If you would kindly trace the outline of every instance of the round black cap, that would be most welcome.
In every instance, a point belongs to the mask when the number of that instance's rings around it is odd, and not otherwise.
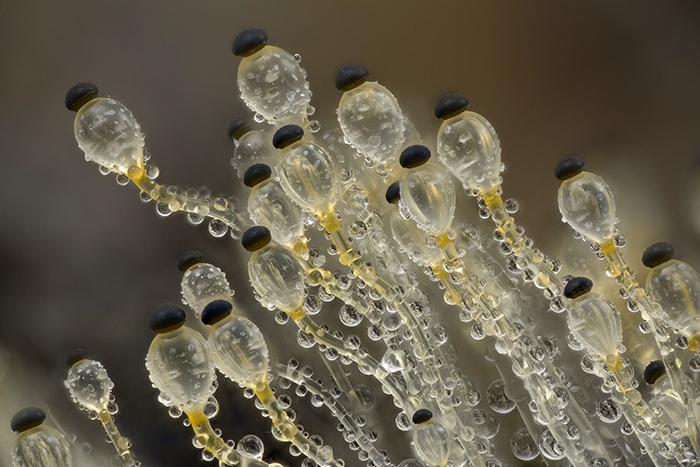
[[[15,413],[11,420],[10,425],[12,430],[19,433],[28,430],[41,424],[45,420],[46,416],[45,412],[41,409],[36,407],[26,407]]]
[[[361,65],[355,64],[342,68],[337,74],[335,80],[335,85],[338,90],[347,91],[352,89],[360,85],[366,81],[369,74],[367,68]]]
[[[569,281],[566,285],[564,290],[564,294],[567,298],[572,299],[576,298],[590,292],[593,286],[593,284],[591,280],[585,277],[575,277]]]
[[[430,410],[426,409],[419,409],[412,415],[412,420],[414,424],[421,424],[427,422],[433,418],[433,414]]]
[[[165,304],[155,308],[150,317],[149,326],[151,330],[157,333],[165,333],[176,329],[182,326],[186,319],[185,311],[177,305],[169,304]]]
[[[446,119],[457,115],[468,108],[469,104],[469,100],[462,94],[455,93],[453,94],[448,94],[441,97],[436,104],[434,110],[435,116],[439,119]]]
[[[213,325],[229,315],[233,307],[230,301],[224,300],[215,300],[206,305],[201,316],[201,321],[206,325]]]
[[[204,257],[199,251],[195,250],[188,250],[181,254],[178,258],[177,263],[177,267],[180,272],[185,272],[193,266],[202,262]]]
[[[262,29],[254,28],[250,28],[239,33],[233,41],[232,48],[234,55],[243,57],[251,55],[261,49],[267,43],[268,37],[266,33]]]
[[[247,118],[241,117],[232,120],[229,124],[227,131],[227,135],[229,140],[238,140],[253,129],[251,122]]]
[[[652,268],[662,264],[672,259],[675,254],[675,249],[671,244],[664,242],[657,242],[648,247],[644,252],[642,258],[643,264],[647,267]]]
[[[582,172],[585,166],[583,159],[575,155],[569,155],[560,161],[554,172],[556,178],[562,181],[566,180]]]
[[[427,147],[420,145],[412,145],[403,150],[400,156],[399,162],[402,167],[408,169],[417,167],[426,163],[431,158],[431,152]]]
[[[88,358],[87,353],[84,349],[76,349],[68,353],[66,357],[66,363],[70,368],[76,363],[80,361]]]
[[[98,87],[94,84],[89,82],[81,82],[70,88],[65,97],[65,105],[68,110],[76,112],[88,102],[98,97],[99,91]]]
[[[271,242],[271,233],[265,226],[254,226],[249,229],[243,234],[242,241],[242,245],[247,251],[252,252],[259,250]]]
[[[391,204],[397,204],[400,198],[400,180],[397,180],[390,185],[387,189],[385,196],[387,202]]]
[[[660,377],[666,374],[666,370],[665,366],[661,360],[657,360],[651,362],[645,369],[643,375],[644,380],[647,384],[651,385],[655,383]]]
[[[266,180],[270,178],[272,172],[270,167],[265,164],[259,163],[253,165],[248,168],[244,174],[243,181],[246,186],[251,188]]]
[[[277,130],[273,137],[272,143],[275,148],[279,149],[283,149],[293,143],[301,139],[304,135],[304,131],[301,127],[297,125],[292,124],[290,125],[286,125]]]

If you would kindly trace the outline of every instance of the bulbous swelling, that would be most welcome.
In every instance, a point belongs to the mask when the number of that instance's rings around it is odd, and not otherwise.
[[[581,234],[598,243],[602,243],[613,238],[615,228],[615,206],[612,192],[606,182],[600,177],[589,172],[582,172],[577,175],[562,182],[558,192],[558,205],[564,221]]]
[[[13,467],[72,467],[72,458],[69,446],[62,434],[58,430],[42,424],[18,434],[12,454]]]
[[[574,337],[590,351],[605,360],[609,356],[616,356],[622,341],[621,323],[619,313],[609,301],[601,296],[594,293],[588,293],[573,300],[569,308],[568,321],[569,327]]]
[[[413,261],[423,266],[429,266],[435,264],[440,261],[443,257],[442,251],[436,246],[433,248],[428,247],[426,240],[426,232],[418,228],[413,221],[404,219],[401,215],[399,209],[394,209],[391,214],[390,220],[391,230],[394,237],[400,246]]]
[[[231,160],[231,164],[237,171],[239,177],[242,178],[246,170],[252,165],[258,163],[262,163],[271,167],[275,166],[278,156],[278,150],[272,146],[272,132],[265,130],[255,130],[247,133],[241,137],[234,151],[234,154]]]
[[[238,69],[237,83],[241,93],[241,97],[249,108],[260,115],[269,122],[300,123],[306,119],[311,96],[306,72],[299,64],[295,57],[288,52],[278,47],[267,45],[258,51],[242,59]]]
[[[400,184],[401,198],[400,202],[410,213],[412,217],[421,229],[435,235],[441,234],[448,230],[453,220],[456,200],[454,186],[449,175],[442,166],[431,162],[407,171]]]
[[[688,337],[700,336],[700,317],[698,313],[700,309],[700,274],[691,266],[680,260],[671,259],[653,268],[648,275],[646,283],[646,290],[651,296],[662,308],[669,318],[672,326]]]
[[[264,389],[268,364],[268,350],[263,335],[257,326],[248,319],[237,316],[230,316],[214,325],[208,339],[210,346],[214,353],[214,358],[217,368],[225,375],[242,386],[260,390]]]
[[[293,144],[283,150],[277,166],[277,173],[280,179],[280,183],[287,195],[296,203],[303,208],[316,213],[326,212],[335,202],[338,194],[337,181],[337,174],[334,166],[329,156],[321,146],[312,141],[306,140],[298,144]]]
[[[444,121],[439,129],[437,141],[438,158],[462,183],[466,190],[482,192],[500,185],[501,157],[501,149],[499,139],[493,127],[484,117],[477,113],[469,111],[464,111],[459,114]]]
[[[248,201],[248,210],[251,220],[257,225],[263,225],[269,229],[275,241],[286,246],[291,246],[298,242],[304,232],[304,228],[300,208],[291,201],[279,184],[273,180],[269,179],[257,185],[251,190]]]
[[[111,391],[113,384],[108,375],[106,370],[100,362],[88,359],[84,359],[77,362],[69,369],[67,378],[64,384],[68,389],[74,401],[89,410],[96,412],[106,410],[110,400]]]
[[[96,98],[84,105],[76,114],[74,125],[74,134],[79,147],[84,151],[86,159],[95,162],[111,171],[126,174],[130,166],[143,166],[143,160],[144,136],[138,123],[130,111],[122,103],[110,98]]]
[[[184,326],[172,331],[156,335],[151,344],[146,360],[146,364],[151,380],[160,391],[171,399],[173,404],[186,412],[204,406],[213,391],[213,383],[215,376],[214,364],[206,341],[200,334],[189,328]]]
[[[414,434],[414,443],[419,455],[432,466],[441,466],[445,464],[449,457],[450,451],[450,439],[448,433],[442,425],[434,421],[419,424],[415,429]]]
[[[338,121],[347,141],[359,152],[369,157],[377,163],[382,164],[388,164],[397,154],[405,140],[403,115],[396,98],[387,88],[375,82],[366,82],[342,94],[338,109]]]
[[[183,300],[195,313],[195,317],[199,318],[205,306],[215,300],[225,300],[230,301],[232,294],[232,290],[224,272],[216,266],[206,263],[199,263],[184,273],[181,283],[181,289]]]
[[[276,244],[271,243],[252,254],[248,264],[249,277],[253,287],[267,308],[275,307],[286,312],[291,312],[299,308],[303,302],[304,282],[304,273],[298,261],[288,249]]]

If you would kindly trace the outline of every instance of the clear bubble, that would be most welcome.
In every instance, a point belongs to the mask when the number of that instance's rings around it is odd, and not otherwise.
[[[525,461],[529,461],[535,459],[540,453],[537,444],[533,439],[527,428],[521,428],[515,432],[511,438],[510,445],[514,456],[519,459]]]
[[[258,437],[252,434],[248,434],[239,440],[236,448],[238,452],[245,456],[250,458],[261,459],[264,451],[264,444],[262,440]]]
[[[499,379],[490,384],[487,390],[487,399],[489,407],[497,413],[505,414],[510,412],[516,407],[515,402],[509,399],[506,394],[504,382]]]

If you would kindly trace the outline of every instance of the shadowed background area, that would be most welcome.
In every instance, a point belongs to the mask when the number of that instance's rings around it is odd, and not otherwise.
[[[233,238],[213,239],[203,226],[191,228],[179,214],[160,220],[151,206],[139,203],[135,187],[118,188],[112,176],[102,177],[94,164],[87,164],[73,137],[73,116],[62,104],[67,88],[86,79],[128,106],[143,127],[148,147],[165,183],[200,186],[247,197],[229,162],[234,147],[225,134],[230,118],[250,114],[239,100],[235,82],[238,59],[230,53],[230,42],[241,29],[254,26],[267,30],[271,43],[302,55],[314,95],[312,101],[323,128],[331,128],[340,94],[332,85],[338,68],[358,61],[394,93],[429,145],[433,143],[439,122],[431,115],[434,101],[446,91],[467,93],[475,110],[487,117],[498,131],[504,151],[506,192],[520,201],[519,219],[537,243],[555,252],[573,241],[557,210],[553,167],[566,153],[580,153],[591,170],[604,176],[615,192],[630,259],[638,269],[642,249],[653,240],[675,242],[679,256],[697,265],[700,209],[696,156],[700,153],[700,85],[700,4],[693,2],[497,2],[342,1],[336,2],[180,2],[6,1],[0,2],[0,215],[4,221],[0,234],[0,401],[0,464],[7,463],[14,436],[5,421],[22,405],[47,403],[66,427],[101,450],[99,428],[71,406],[63,387],[65,352],[83,346],[106,365],[116,385],[120,427],[134,440],[135,450],[149,465],[197,465],[199,453],[189,443],[189,431],[168,419],[148,381],[143,362],[151,337],[146,318],[156,304],[179,301],[179,275],[174,261],[182,250],[197,248],[228,273],[239,302],[268,334],[279,333],[271,353],[285,361],[296,339],[291,329],[280,328],[252,298],[245,266],[247,255]],[[269,441],[269,426],[230,383],[223,388],[230,428],[224,434],[234,440],[251,431]],[[399,448],[392,453],[395,462],[410,455]]]

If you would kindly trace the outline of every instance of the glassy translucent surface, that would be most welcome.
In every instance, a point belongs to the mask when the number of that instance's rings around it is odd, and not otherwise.
[[[275,121],[287,123],[299,123],[305,119],[311,96],[306,72],[300,65],[293,55],[284,50],[277,47],[267,45],[257,52],[247,57],[242,58],[238,70],[237,84],[241,93],[241,97],[249,108],[263,117],[267,121]]]
[[[700,309],[700,275],[693,267],[681,261],[672,259],[652,269],[647,279],[646,290],[651,296],[653,300],[659,303],[670,319],[670,324],[688,336],[700,336],[700,318],[697,313]]]
[[[363,182],[357,178],[362,178],[363,173],[366,168],[364,161],[364,157],[360,157],[356,151],[349,144],[345,143],[345,136],[340,128],[335,128],[323,133],[320,139],[322,144],[331,158],[338,171],[339,178],[342,183],[347,183],[351,181],[356,181]]]
[[[304,231],[301,212],[298,206],[291,201],[279,184],[271,179],[257,185],[251,190],[248,201],[248,209],[251,220],[256,224],[267,227],[270,231],[274,240],[280,244],[290,246],[298,242]]]
[[[69,370],[67,378],[64,384],[68,389],[74,401],[88,409],[97,412],[105,409],[109,403],[109,399],[113,383],[109,378],[107,372],[101,363],[97,361],[88,359],[84,359],[74,364]]]
[[[415,222],[423,229],[434,234],[441,234],[448,230],[453,220],[455,208],[455,193],[454,186],[448,174],[442,166],[431,163],[427,163],[419,167],[407,171],[400,184],[401,198],[400,202],[407,208]]]
[[[213,351],[216,364],[220,371],[237,383],[243,386],[255,389],[258,383],[264,383],[268,365],[268,350],[263,335],[257,326],[245,317],[231,316],[216,324],[209,336],[208,340]]]
[[[558,205],[564,221],[581,234],[599,243],[613,237],[615,213],[615,207],[612,193],[608,185],[600,176],[587,172],[582,173],[562,182],[558,194]]]
[[[226,300],[230,301],[232,293],[224,272],[216,266],[206,263],[200,263],[186,271],[181,282],[181,289],[183,300],[195,313],[195,317],[199,318],[204,308],[211,302],[215,300]]]
[[[443,259],[442,251],[436,245],[431,248],[428,247],[426,239],[426,232],[418,228],[412,220],[405,220],[401,215],[398,209],[394,209],[391,214],[390,221],[392,233],[394,237],[404,251],[416,262],[424,266],[428,266],[436,263]]]
[[[285,311],[292,311],[300,307],[302,303],[304,290],[303,271],[298,261],[289,250],[275,244],[271,244],[252,254],[248,265],[249,277],[255,290],[262,299],[264,304],[269,307],[273,306]]]
[[[231,162],[232,166],[237,170],[238,176],[242,178],[246,170],[252,165],[258,163],[262,163],[274,168],[280,151],[272,146],[272,141],[273,133],[266,130],[255,130],[247,133],[240,139],[235,149]]]
[[[129,167],[134,165],[142,166],[144,139],[140,126],[130,111],[122,103],[110,98],[97,98],[84,105],[77,113],[74,124],[74,134],[79,147],[84,151],[86,159],[94,162],[113,171],[126,174]]]
[[[157,335],[152,342],[147,355],[146,364],[151,379],[158,389],[172,400],[173,404],[185,411],[204,406],[213,391],[214,366],[207,343],[201,335],[189,328],[184,326],[174,331]]]
[[[652,391],[653,396],[649,403],[662,422],[671,427],[680,427],[682,436],[687,434],[686,412],[683,403],[676,396],[672,388],[668,377],[664,376],[654,383]]]
[[[365,82],[359,86],[344,93],[340,101],[337,114],[339,123],[348,143],[361,153],[382,164],[397,156],[404,140],[404,124],[402,112],[394,95],[385,87],[375,82]]]
[[[419,455],[431,465],[444,465],[448,458],[450,453],[450,442],[452,441],[444,427],[440,424],[433,421],[420,424],[416,427],[414,433],[414,442]]]
[[[438,133],[437,145],[439,158],[463,184],[465,189],[482,191],[500,185],[501,155],[501,149],[499,139],[492,125],[482,116],[474,112],[464,111],[458,115],[448,119],[443,122]]]
[[[568,321],[570,329],[575,338],[589,350],[604,359],[610,355],[617,355],[622,338],[620,317],[618,312],[609,301],[600,296],[593,293],[589,293],[583,296],[573,300],[569,310]]]
[[[514,433],[511,439],[511,449],[515,457],[523,461],[527,461],[535,459],[539,455],[538,444],[534,441],[527,428],[521,428]]]
[[[300,144],[293,145],[283,151],[277,166],[277,172],[280,178],[280,182],[287,195],[295,202],[304,208],[314,212],[324,211],[335,203],[337,192],[335,169],[331,160],[322,147],[312,141],[305,141]]]
[[[504,414],[512,411],[516,406],[515,402],[509,399],[506,393],[505,383],[499,379],[490,384],[487,390],[487,399],[489,407],[496,412]]]
[[[59,431],[43,424],[19,434],[16,441],[12,454],[13,467],[72,467],[72,458],[68,444]]]

